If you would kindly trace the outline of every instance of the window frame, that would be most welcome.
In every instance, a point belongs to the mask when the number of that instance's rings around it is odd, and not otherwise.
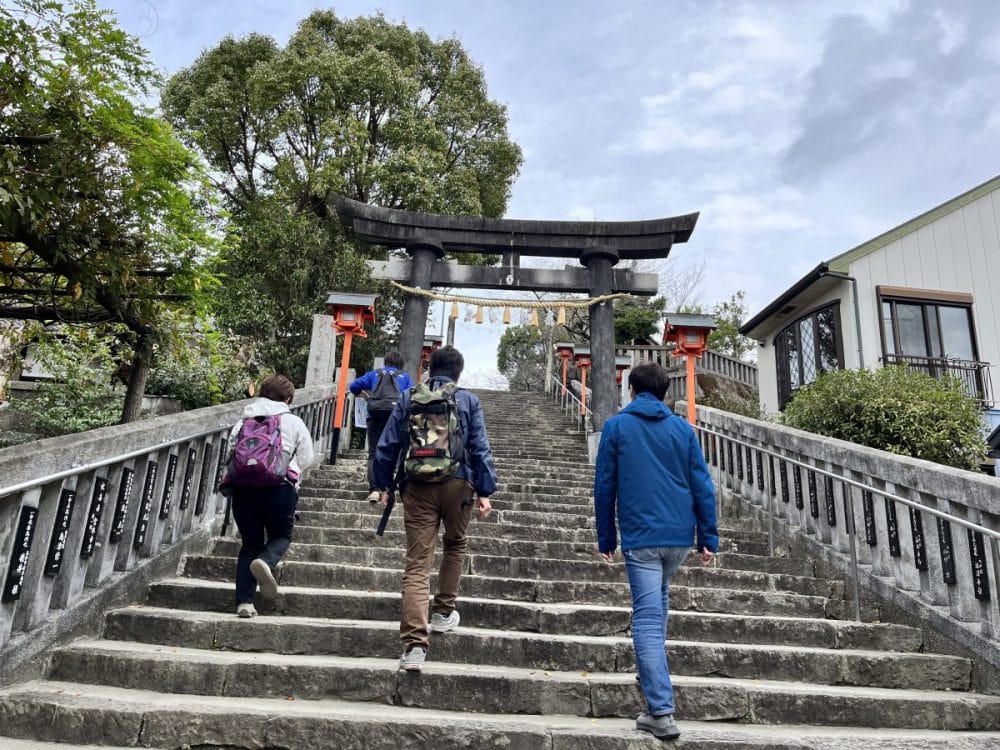
[[[794,320],[789,322],[774,335],[772,342],[775,352],[775,368],[778,396],[778,407],[781,411],[799,389],[816,379],[805,382],[805,368],[802,360],[801,323],[806,320],[812,320],[814,369],[817,377],[819,373],[828,371],[821,366],[821,351],[818,339],[819,334],[816,319],[823,312],[832,311],[837,362],[836,369],[844,369],[845,365],[841,316],[840,311],[840,299],[824,302],[808,310]],[[788,331],[794,332],[798,354],[799,385],[793,389],[790,366],[787,355],[787,349],[783,338]]]
[[[943,355],[944,340],[939,308],[944,307],[956,308],[965,310],[967,318],[973,362],[980,362],[980,351],[973,309],[974,299],[972,294],[900,287],[876,286],[877,314],[883,363],[887,356],[909,356],[940,360],[947,360]],[[942,346],[942,356],[929,353],[917,354],[900,351],[899,318],[896,312],[897,303],[920,306],[924,337],[925,352],[932,352],[931,341],[931,324],[928,313],[928,308],[934,308],[934,322],[936,329],[937,340]],[[883,309],[885,303],[890,304],[890,316],[893,340],[893,350],[889,352]]]

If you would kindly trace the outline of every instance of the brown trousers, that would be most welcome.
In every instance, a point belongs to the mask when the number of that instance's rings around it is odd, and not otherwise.
[[[451,479],[444,482],[435,484],[408,482],[402,494],[407,548],[403,580],[400,637],[405,650],[418,646],[427,649],[429,645],[428,602],[430,595],[430,569],[434,559],[437,537],[442,521],[444,525],[443,552],[437,582],[438,590],[434,598],[433,611],[448,616],[455,607],[461,573],[467,547],[465,532],[471,517],[473,489],[465,479]]]

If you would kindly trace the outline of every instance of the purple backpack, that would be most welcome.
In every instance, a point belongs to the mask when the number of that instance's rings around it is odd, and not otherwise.
[[[229,484],[239,487],[276,487],[283,483],[286,479],[294,483],[298,477],[295,471],[289,471],[288,464],[282,450],[280,423],[281,415],[272,415],[265,417],[255,417],[246,419],[239,431],[223,484]]]

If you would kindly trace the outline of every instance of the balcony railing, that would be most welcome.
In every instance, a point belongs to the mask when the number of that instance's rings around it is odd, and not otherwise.
[[[953,377],[961,381],[968,395],[980,401],[985,408],[994,404],[989,363],[965,360],[938,358],[910,355],[887,354],[883,358],[883,365],[904,365],[924,372],[935,378]]]

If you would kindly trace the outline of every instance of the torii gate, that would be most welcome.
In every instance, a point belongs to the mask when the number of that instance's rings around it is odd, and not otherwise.
[[[674,242],[686,242],[694,229],[699,213],[653,220],[624,222],[590,222],[523,220],[429,214],[373,206],[341,197],[336,204],[341,221],[365,242],[391,248],[405,248],[411,260],[396,259],[387,263],[370,262],[375,277],[403,282],[412,287],[427,290],[437,287],[543,291],[562,293],[587,293],[592,298],[622,292],[652,297],[658,291],[658,275],[613,269],[620,259],[630,260],[667,258]],[[616,412],[618,400],[615,371],[615,355],[612,305],[606,301],[592,305],[589,311],[593,398],[591,404],[594,432],[599,434],[605,421]],[[430,300],[409,294],[404,305],[399,347],[411,377],[417,375]],[[471,252],[502,255],[501,267],[463,266],[439,261],[447,253]],[[521,255],[577,259],[585,268],[557,270],[520,268]]]

